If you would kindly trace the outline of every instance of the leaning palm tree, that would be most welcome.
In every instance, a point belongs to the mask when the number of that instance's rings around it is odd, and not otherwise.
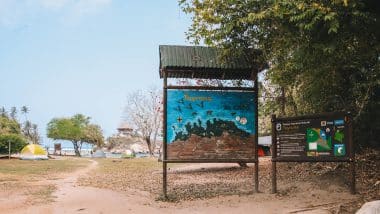
[[[21,108],[21,112],[24,116],[25,117],[25,121],[27,121],[27,116],[26,116],[29,112],[29,108],[26,106],[22,106]]]

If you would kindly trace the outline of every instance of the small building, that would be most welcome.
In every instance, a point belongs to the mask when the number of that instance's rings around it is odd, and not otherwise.
[[[271,155],[271,151],[272,137],[270,136],[261,136],[259,137],[258,138],[258,148],[259,156],[269,156]]]
[[[131,136],[133,133],[134,129],[126,123],[121,124],[117,129],[118,131],[118,136]]]

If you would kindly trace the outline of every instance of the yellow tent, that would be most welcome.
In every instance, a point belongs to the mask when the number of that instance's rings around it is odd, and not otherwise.
[[[22,149],[20,155],[20,159],[25,160],[47,160],[48,158],[47,153],[40,145],[36,144],[29,144]]]

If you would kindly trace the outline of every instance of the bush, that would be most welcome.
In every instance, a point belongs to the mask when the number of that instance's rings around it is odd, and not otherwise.
[[[27,140],[26,142],[25,138],[20,135],[14,134],[4,134],[0,135],[0,154],[7,154],[9,151],[9,147],[8,149],[9,143],[10,141],[11,143],[11,153],[13,153],[20,152],[23,147],[27,145]]]

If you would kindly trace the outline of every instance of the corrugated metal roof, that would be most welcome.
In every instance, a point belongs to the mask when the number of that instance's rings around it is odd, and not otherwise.
[[[221,56],[220,49],[210,47],[196,46],[185,46],[159,45],[160,63],[160,77],[163,78],[163,72],[166,72],[168,78],[198,78],[221,79],[252,79],[253,75],[251,75],[259,70],[253,66],[247,61],[241,58],[237,58],[232,60],[228,60],[225,64],[220,57]]]

